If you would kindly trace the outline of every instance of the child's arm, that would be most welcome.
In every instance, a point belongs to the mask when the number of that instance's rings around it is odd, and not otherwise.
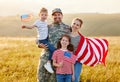
[[[56,63],[56,60],[53,60],[53,66],[58,67],[62,67],[63,65],[63,61],[59,63]]]
[[[25,29],[23,28],[31,29],[37,26],[34,25],[28,26],[23,25],[22,28]]]
[[[74,64],[72,64],[72,69],[73,73],[72,76],[72,80],[73,82],[75,78],[74,75]]]

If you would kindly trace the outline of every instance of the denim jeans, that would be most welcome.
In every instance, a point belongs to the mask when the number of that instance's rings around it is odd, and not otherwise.
[[[57,82],[72,82],[72,74],[56,74]]]
[[[53,52],[57,49],[53,46],[53,45],[49,43],[48,38],[43,40],[38,40],[39,44],[42,43],[47,45],[48,46],[49,54],[48,60],[51,60]]]
[[[74,74],[75,72],[74,76],[75,74],[75,78],[74,82],[79,82],[80,80],[80,76],[82,68],[82,63],[81,63],[77,61],[76,62],[74,65]]]

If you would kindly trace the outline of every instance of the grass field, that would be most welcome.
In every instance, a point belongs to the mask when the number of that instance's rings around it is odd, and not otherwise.
[[[1,37],[0,40],[0,82],[36,82],[37,80],[37,68],[39,60],[41,49],[37,48],[37,47],[35,44],[35,38],[30,38],[24,37],[26,38],[20,37],[13,38],[7,37]],[[83,68],[81,76],[81,81],[84,82],[120,82],[120,37],[103,37],[106,38],[109,42],[109,52],[106,61],[106,67],[102,66],[104,65],[99,65],[95,67],[93,67],[83,66]]]

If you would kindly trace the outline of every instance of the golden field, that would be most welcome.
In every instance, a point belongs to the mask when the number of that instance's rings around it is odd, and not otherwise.
[[[0,37],[0,82],[37,82],[37,68],[39,61],[40,53],[42,49],[38,48],[37,47],[35,43],[35,38],[31,37]],[[106,67],[105,67],[102,65],[98,65],[95,67],[90,67],[83,65],[83,68],[81,76],[81,82],[120,82],[120,37],[103,37],[106,38],[109,42],[109,52],[106,59]]]

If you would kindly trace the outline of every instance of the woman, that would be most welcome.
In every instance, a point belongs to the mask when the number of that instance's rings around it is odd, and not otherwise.
[[[71,31],[72,31],[70,35],[71,37],[71,42],[74,46],[74,50],[76,50],[81,37],[79,34],[79,31],[83,23],[84,22],[80,19],[78,18],[74,18],[76,19],[73,19],[71,26]],[[82,63],[81,63],[77,61],[76,62],[74,66],[75,79],[74,82],[79,82],[80,78],[80,76],[82,68]]]

